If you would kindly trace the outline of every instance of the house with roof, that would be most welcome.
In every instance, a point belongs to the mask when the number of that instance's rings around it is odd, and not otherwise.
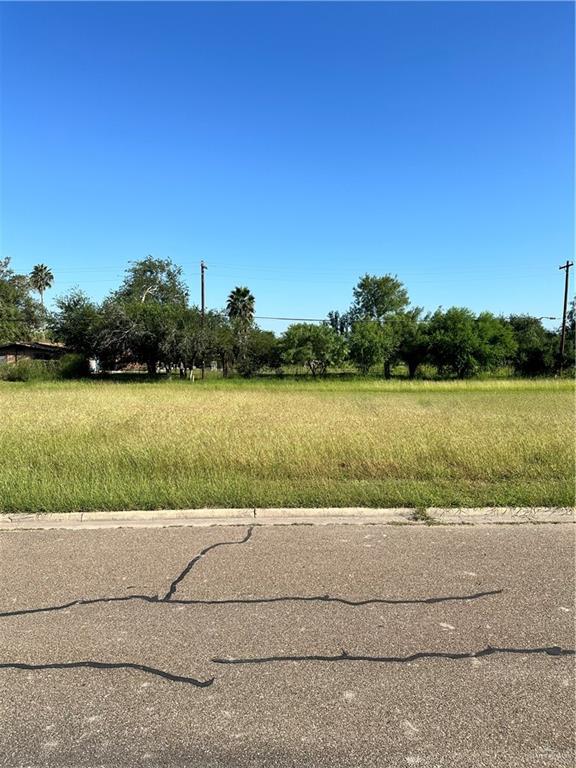
[[[48,361],[59,359],[69,351],[64,345],[50,342],[31,342],[11,342],[0,345],[0,364],[14,364],[23,359]]]

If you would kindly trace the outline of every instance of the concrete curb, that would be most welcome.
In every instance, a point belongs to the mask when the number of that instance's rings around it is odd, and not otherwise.
[[[575,508],[557,508],[537,507],[531,508],[509,507],[495,508],[428,508],[427,513],[436,521],[440,523],[453,524],[479,523],[488,524],[506,523],[510,524],[531,523],[561,523],[576,522]]]
[[[145,511],[139,510],[107,512],[28,514],[22,513],[0,514],[0,530],[51,529],[94,529],[98,528],[239,525],[250,523],[259,525],[306,524],[392,524],[417,525],[523,524],[530,523],[576,523],[576,510],[570,507],[536,508],[505,507],[469,508],[431,508],[426,509],[398,508],[387,509],[367,508],[268,508],[161,510]]]

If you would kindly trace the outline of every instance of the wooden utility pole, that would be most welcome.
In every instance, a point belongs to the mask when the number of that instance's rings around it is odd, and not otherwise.
[[[207,268],[206,264],[202,261],[200,262],[201,280],[201,323],[202,331],[204,330],[205,318],[205,272]],[[204,379],[205,377],[205,367],[204,352],[202,353],[201,370],[201,378]]]
[[[562,326],[560,348],[560,373],[562,370],[564,361],[566,326],[567,309],[569,286],[569,271],[573,264],[574,263],[567,260],[565,264],[559,267],[560,270],[565,270],[565,284],[564,297],[562,321]]]

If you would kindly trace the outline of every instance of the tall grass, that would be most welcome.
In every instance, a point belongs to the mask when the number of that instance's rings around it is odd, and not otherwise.
[[[380,381],[211,380],[204,382],[113,383],[109,382],[0,383],[0,508],[4,511],[61,511],[103,509],[221,506],[287,506],[568,505],[574,502],[574,457],[573,384],[569,381],[384,382]]]

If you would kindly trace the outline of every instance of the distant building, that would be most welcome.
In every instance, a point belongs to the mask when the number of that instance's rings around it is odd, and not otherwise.
[[[58,359],[68,352],[67,348],[63,345],[59,344],[44,342],[13,342],[0,345],[0,364],[6,363],[13,364],[22,359],[44,360],[45,361]]]

